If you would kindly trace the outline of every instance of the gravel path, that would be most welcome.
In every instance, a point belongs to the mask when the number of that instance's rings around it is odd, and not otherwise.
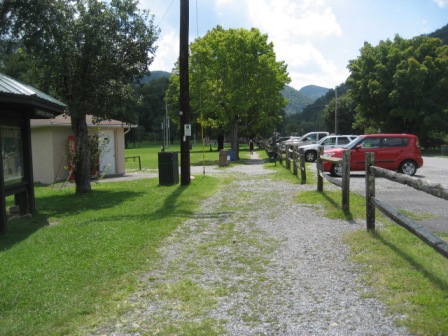
[[[254,154],[248,164],[234,166],[224,169],[207,169],[206,174],[231,173],[238,177],[230,185],[206,201],[197,215],[188,220],[173,233],[160,250],[161,260],[154,270],[142,277],[138,291],[126,301],[130,308],[115,321],[94,331],[90,335],[230,335],[409,335],[408,331],[393,322],[398,318],[387,315],[385,305],[368,296],[370,289],[361,285],[359,269],[348,260],[349,248],[342,241],[343,234],[355,230],[363,230],[365,223],[326,219],[318,207],[294,202],[297,191],[316,188],[309,185],[295,185],[270,179],[268,172]],[[189,300],[181,299],[175,293],[179,288],[191,290],[192,296]],[[202,174],[202,169],[191,173]]]

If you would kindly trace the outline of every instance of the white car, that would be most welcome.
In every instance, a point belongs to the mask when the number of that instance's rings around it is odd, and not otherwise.
[[[301,146],[298,148],[303,148],[304,151],[305,161],[310,162],[316,162],[317,156],[319,146],[323,146],[324,150],[344,147],[357,137],[356,135],[329,135],[320,140],[319,142],[314,144]]]
[[[281,143],[281,148],[282,152],[286,152],[286,146],[289,145],[301,146],[311,144],[315,144],[319,141],[325,137],[329,135],[329,133],[327,132],[310,132],[298,138],[292,138],[289,140],[285,141]]]

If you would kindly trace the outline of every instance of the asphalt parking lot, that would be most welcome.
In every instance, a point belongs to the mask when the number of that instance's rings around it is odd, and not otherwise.
[[[379,177],[376,182],[376,197],[388,203],[392,206],[400,210],[405,210],[414,213],[421,214],[422,219],[414,220],[421,225],[428,228],[435,233],[440,232],[448,233],[448,201],[433,196],[417,190],[411,187],[405,186]],[[424,156],[424,166],[418,170],[415,177],[424,179],[432,183],[441,184],[444,188],[448,188],[448,158],[441,158],[428,156]],[[364,173],[358,172],[351,174],[350,184],[352,191],[365,195],[365,177]]]

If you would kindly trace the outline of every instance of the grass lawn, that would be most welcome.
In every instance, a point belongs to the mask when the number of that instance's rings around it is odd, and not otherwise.
[[[161,150],[161,146],[147,143],[142,143],[141,147],[131,147],[126,150],[126,157],[136,156],[140,156],[142,170],[158,170],[158,154]],[[204,147],[198,143],[193,145],[190,151],[190,162],[191,166],[209,166],[213,165],[217,166],[219,162],[219,153],[216,146],[212,145],[211,150],[209,145]],[[135,171],[139,170],[138,161],[131,159],[126,162],[126,171]],[[178,152],[178,159],[180,165],[180,145],[176,142],[165,149],[166,152]],[[247,158],[249,154],[248,146],[243,143],[240,147],[240,158]],[[226,144],[224,148],[226,150],[231,150]]]
[[[187,186],[158,187],[158,179],[145,179],[127,182],[115,182],[92,184],[93,193],[86,195],[75,195],[73,187],[66,188],[36,187],[36,200],[38,215],[33,218],[16,219],[9,222],[7,234],[0,236],[0,335],[56,335],[73,334],[79,325],[87,326],[95,323],[98,316],[106,316],[119,310],[121,299],[131,294],[140,273],[151,269],[152,261],[157,257],[156,248],[182,221],[194,214],[200,201],[209,196],[226,181],[206,176],[198,176]]]

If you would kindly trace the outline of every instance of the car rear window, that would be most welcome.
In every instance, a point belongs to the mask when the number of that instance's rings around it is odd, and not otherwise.
[[[343,137],[344,138],[340,138],[338,139],[338,143],[339,145],[348,144],[351,140],[351,139]]]
[[[360,144],[362,148],[373,148],[380,147],[380,139],[378,138],[365,138]]]
[[[408,143],[408,138],[394,137],[392,138],[384,138],[382,142],[382,147],[399,147],[406,146]]]
[[[336,141],[336,138],[334,137],[330,137],[332,138],[328,138],[321,144],[324,145],[335,145]]]

